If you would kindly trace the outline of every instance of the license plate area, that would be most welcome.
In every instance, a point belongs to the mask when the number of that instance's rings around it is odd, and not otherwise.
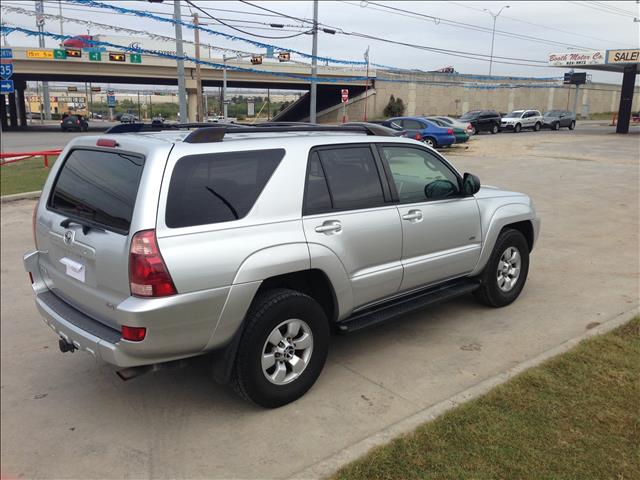
[[[65,273],[69,276],[81,282],[85,283],[86,279],[86,265],[82,262],[72,259],[68,257],[63,257],[58,261],[63,265],[65,269]]]

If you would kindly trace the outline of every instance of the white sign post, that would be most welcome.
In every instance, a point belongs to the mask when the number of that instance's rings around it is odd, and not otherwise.
[[[349,90],[347,89],[341,89],[341,99],[343,106],[343,110],[342,123],[346,123],[346,105],[349,99]]]

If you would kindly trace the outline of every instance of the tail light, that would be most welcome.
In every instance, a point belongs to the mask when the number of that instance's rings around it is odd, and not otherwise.
[[[449,135],[453,135],[454,131],[453,133],[453,129],[449,128],[447,131],[448,136]]]
[[[158,247],[155,230],[144,230],[136,233],[133,237],[131,242],[129,262],[129,270],[130,290],[132,295],[142,297],[159,297],[173,295],[177,293],[170,275],[163,260]]]
[[[36,204],[33,211],[32,218],[32,232],[33,236],[34,244],[37,250],[36,230],[37,214],[38,206],[39,202],[36,202]]]
[[[125,340],[132,341],[136,342],[144,340],[146,333],[146,327],[139,327],[121,326],[121,332],[122,338]]]
[[[423,139],[422,135],[420,133],[416,133],[415,137],[414,138],[419,141],[422,141]]]
[[[76,120],[76,124],[80,125],[80,120],[78,120],[80,119]]]

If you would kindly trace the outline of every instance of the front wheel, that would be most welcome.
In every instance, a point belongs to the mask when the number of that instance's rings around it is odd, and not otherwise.
[[[569,126],[569,129],[572,130],[574,130],[576,125],[576,122],[574,121],[573,120]]]
[[[553,128],[553,129],[557,131],[558,130],[560,129],[560,122],[555,122]]]
[[[541,128],[541,124],[538,122],[536,122],[534,126],[534,131],[539,132]]]
[[[238,350],[232,378],[232,386],[240,396],[263,407],[274,408],[290,403],[305,394],[315,382],[323,368],[327,356],[330,334],[328,321],[322,308],[314,299],[300,292],[287,289],[277,289],[265,292],[254,301],[247,316],[244,330]]]
[[[493,307],[501,307],[510,304],[518,297],[524,286],[527,277],[529,265],[529,249],[528,244],[524,236],[520,231],[512,229],[505,229],[499,235],[491,255],[480,277],[481,287],[473,293],[481,303]]]
[[[430,137],[426,137],[424,141],[426,145],[431,146],[429,147],[436,148],[437,146],[437,142],[434,138]]]
[[[499,127],[498,126],[494,124],[492,127],[491,132],[493,134],[497,134],[499,130]]]
[[[516,124],[514,128],[514,132],[517,133],[519,133],[521,130],[522,129],[521,124]]]

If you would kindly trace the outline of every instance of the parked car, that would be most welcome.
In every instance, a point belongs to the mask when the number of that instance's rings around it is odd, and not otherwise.
[[[277,407],[299,398],[313,385],[324,366],[332,330],[347,333],[388,321],[438,302],[473,292],[481,303],[497,308],[513,303],[524,287],[540,223],[531,199],[527,195],[483,186],[475,175],[460,173],[437,151],[413,139],[374,135],[362,127],[322,126],[261,127],[225,126],[176,131],[172,128],[146,136],[137,125],[116,125],[105,135],[76,137],[66,146],[47,178],[33,216],[35,248],[23,257],[35,296],[35,302],[47,326],[57,334],[61,352],[86,351],[97,359],[117,366],[121,377],[130,378],[189,357],[210,353],[216,380],[231,383],[241,396],[265,407]]]
[[[72,131],[80,131],[84,132],[88,131],[89,124],[85,117],[81,115],[72,115],[65,115],[61,121],[61,129],[63,132]]]
[[[221,115],[219,115],[215,116],[207,117],[206,120],[207,123],[216,123],[229,124],[233,124],[237,123],[237,118],[235,117],[225,117]]]
[[[549,128],[554,130],[558,130],[562,127],[566,127],[572,130],[575,128],[576,122],[576,118],[573,112],[562,110],[552,110],[545,113],[542,118],[542,127]]]
[[[134,123],[139,122],[139,118],[136,115],[128,113],[125,113],[121,115],[120,119],[119,119],[121,123]]]
[[[409,138],[413,138],[422,141],[433,148],[449,146],[455,143],[455,136],[452,128],[442,127],[423,117],[398,117],[389,119],[382,124],[390,127],[390,124],[396,124],[406,131]]]
[[[433,117],[427,117],[430,121],[441,127],[445,128],[449,128],[453,129],[453,131],[455,138],[455,143],[458,144],[464,143],[468,141],[470,137],[467,133],[466,128],[465,129],[449,125],[449,124],[443,121]]]
[[[495,134],[499,132],[501,121],[501,116],[494,110],[473,110],[475,111],[470,111],[462,115],[458,120],[462,122],[469,122],[472,126],[471,134],[474,135],[483,131],[487,131]]]
[[[156,126],[160,126],[164,124],[165,120],[163,117],[159,116],[158,117],[154,117],[151,122],[151,124]]]
[[[103,115],[101,113],[97,112],[91,112],[90,114],[90,118],[95,119],[103,119]]]
[[[427,118],[432,118],[437,119],[444,122],[450,126],[455,128],[459,128],[464,130],[468,135],[473,135],[474,128],[471,123],[458,120],[451,117],[443,116],[427,116]]]
[[[640,111],[637,112],[632,114],[632,122],[636,123],[640,122]]]
[[[530,129],[536,131],[540,130],[542,126],[543,120],[541,113],[536,110],[514,110],[506,116],[502,118],[500,129],[503,130],[512,130],[517,133],[524,129]]]

